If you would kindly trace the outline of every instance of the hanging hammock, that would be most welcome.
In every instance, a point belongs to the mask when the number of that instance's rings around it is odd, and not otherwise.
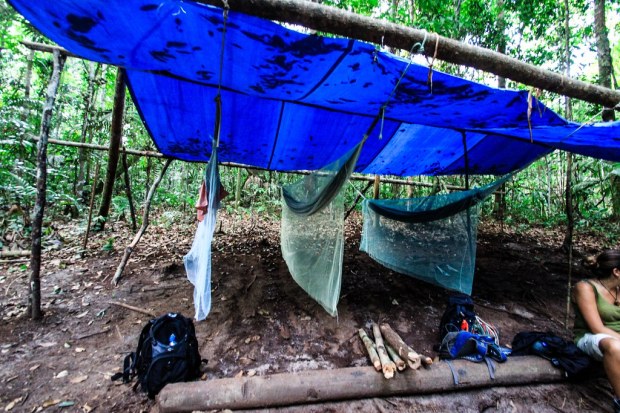
[[[475,266],[476,244],[479,204],[510,178],[513,174],[509,174],[485,186],[451,194],[395,200],[364,200],[363,205],[364,221],[360,249],[382,265],[393,270],[441,287],[471,295]]]
[[[281,249],[284,259],[294,280],[332,316],[336,316],[341,284],[344,237],[344,203],[341,190],[353,171],[363,144],[363,141],[343,156],[325,167],[308,175],[296,182],[282,187]]]

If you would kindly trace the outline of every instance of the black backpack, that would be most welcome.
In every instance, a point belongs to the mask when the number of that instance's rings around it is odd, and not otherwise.
[[[139,383],[143,391],[147,393],[149,398],[153,398],[166,384],[170,383],[194,380],[200,376],[200,365],[202,361],[200,357],[193,321],[177,313],[169,313],[151,320],[146,324],[141,332],[136,352],[129,354],[124,361],[123,372],[114,375],[111,380],[119,380],[122,376],[124,384],[130,382],[135,375],[139,378],[133,388],[135,389]]]
[[[476,318],[477,314],[474,310],[474,302],[470,296],[463,294],[454,294],[449,296],[447,306],[441,318],[439,330],[439,342],[442,342],[447,333],[461,331],[461,327],[464,320],[467,324],[467,328],[465,331],[471,332],[476,322]]]
[[[548,359],[555,366],[563,369],[567,379],[575,381],[589,377],[592,370],[593,364],[591,358],[581,350],[571,341],[566,340],[550,332],[520,332],[514,338],[512,342],[512,355],[536,355]]]

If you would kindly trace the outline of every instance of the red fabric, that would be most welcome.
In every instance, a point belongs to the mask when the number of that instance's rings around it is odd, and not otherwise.
[[[197,218],[199,222],[203,221],[204,217],[208,211],[208,201],[209,197],[205,182],[204,179],[199,190],[199,198],[195,206],[197,213]],[[219,192],[217,197],[219,202],[229,194],[220,182]]]

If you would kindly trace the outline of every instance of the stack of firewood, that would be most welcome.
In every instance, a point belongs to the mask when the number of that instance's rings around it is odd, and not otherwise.
[[[372,325],[372,330],[374,337],[374,341],[371,339],[363,328],[359,328],[359,335],[363,342],[366,348],[371,361],[374,367],[378,371],[382,371],[385,378],[389,379],[394,377],[396,370],[402,371],[408,367],[415,370],[420,368],[421,365],[430,366],[433,362],[431,358],[423,355],[420,355],[404,342],[400,336],[386,323],[381,324],[380,326],[373,322]]]

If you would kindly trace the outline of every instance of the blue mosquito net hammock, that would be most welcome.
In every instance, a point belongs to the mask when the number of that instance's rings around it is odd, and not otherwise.
[[[441,287],[471,295],[475,266],[478,215],[480,203],[510,178],[513,174],[509,174],[487,185],[469,190],[455,193],[405,199],[387,200],[363,200],[363,228],[360,249],[385,267]]]
[[[331,315],[336,317],[341,285],[344,239],[344,200],[341,190],[353,171],[363,144],[363,141],[338,159],[319,170],[315,171],[296,182],[282,187],[281,251],[294,281]]]

